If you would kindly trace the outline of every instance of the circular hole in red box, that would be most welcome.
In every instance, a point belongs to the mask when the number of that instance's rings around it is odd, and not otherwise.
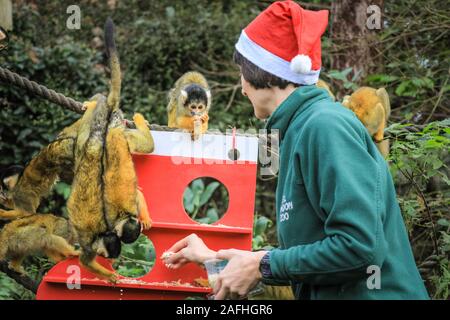
[[[183,204],[185,211],[190,218],[194,221],[201,224],[212,224],[220,220],[228,209],[229,201],[229,194],[226,186],[216,179],[211,177],[201,177],[195,179],[188,184],[183,194]]]
[[[139,278],[150,272],[154,265],[156,259],[155,248],[151,240],[145,235],[141,234],[135,242],[130,244],[122,244],[121,255],[114,261],[113,266],[114,270],[120,275],[131,278]]]

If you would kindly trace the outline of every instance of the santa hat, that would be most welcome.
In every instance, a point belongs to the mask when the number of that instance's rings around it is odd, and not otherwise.
[[[324,32],[328,23],[328,10],[314,11],[306,10],[293,1],[279,1],[272,4],[252,21],[242,32],[235,49],[247,59],[262,69],[278,77],[291,82],[303,85],[311,85],[318,82],[321,66],[321,36]]]

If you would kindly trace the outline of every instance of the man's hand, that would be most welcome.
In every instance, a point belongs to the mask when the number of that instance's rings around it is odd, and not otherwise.
[[[268,251],[262,251],[254,252],[232,249],[227,250],[219,250],[216,256],[217,259],[225,259],[229,261],[226,267],[219,274],[214,290],[216,300],[221,300],[226,298],[237,299],[245,297],[248,293],[258,282],[262,277],[262,276],[259,270],[260,261],[267,252]]]
[[[208,248],[203,241],[195,234],[191,234],[176,243],[170,248],[165,252],[171,254],[163,256],[164,262],[168,268],[177,269],[183,266],[189,262],[193,262],[201,265],[204,261],[215,258],[216,252]]]

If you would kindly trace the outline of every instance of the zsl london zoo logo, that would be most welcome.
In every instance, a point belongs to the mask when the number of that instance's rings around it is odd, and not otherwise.
[[[289,220],[289,210],[290,212],[293,208],[293,204],[292,201],[287,202],[285,196],[283,196],[280,209],[280,222],[286,221]]]

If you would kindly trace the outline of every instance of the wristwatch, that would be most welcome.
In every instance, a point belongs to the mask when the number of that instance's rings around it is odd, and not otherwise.
[[[261,273],[263,278],[272,278],[273,275],[272,274],[270,266],[270,251],[268,251],[263,257],[260,262],[259,269],[259,270]]]

